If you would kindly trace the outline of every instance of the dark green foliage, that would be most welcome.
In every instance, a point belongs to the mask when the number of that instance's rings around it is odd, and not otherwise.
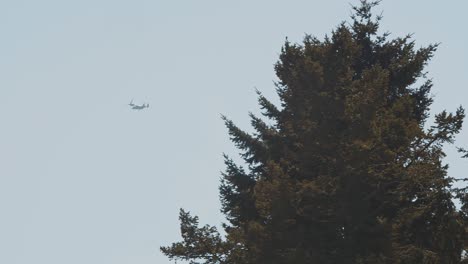
[[[225,249],[219,246],[223,244],[221,237],[215,227],[206,226],[202,227],[198,227],[198,217],[193,217],[187,212],[181,209],[179,218],[181,222],[181,232],[184,242],[174,243],[168,248],[161,248],[162,252],[171,258],[178,257],[185,260],[204,259],[206,263],[219,263],[220,258]],[[189,263],[197,263],[192,261]]]
[[[230,222],[224,225],[226,238],[222,239],[216,229],[208,226],[198,228],[198,219],[182,211],[181,216],[183,241],[161,249],[170,259],[179,258],[199,263],[260,264],[291,263],[390,264],[441,263],[445,264],[466,263],[462,258],[463,251],[468,249],[468,197],[466,188],[453,188],[454,179],[447,176],[447,166],[442,163],[444,143],[451,143],[462,126],[464,111],[460,106],[454,114],[445,112],[436,115],[434,124],[425,130],[424,126],[432,99],[429,94],[433,83],[425,77],[424,68],[436,49],[437,45],[416,49],[411,36],[388,40],[389,34],[378,35],[380,17],[372,18],[371,9],[376,3],[361,1],[361,6],[355,7],[351,24],[342,23],[323,41],[308,35],[300,45],[286,41],[275,69],[278,78],[277,91],[281,101],[281,108],[276,107],[259,93],[259,104],[272,125],[251,114],[252,125],[257,132],[249,135],[224,116],[231,139],[241,151],[241,155],[247,165],[245,169],[226,157],[226,168],[220,188],[222,211]],[[459,211],[452,201],[456,197],[463,203]]]

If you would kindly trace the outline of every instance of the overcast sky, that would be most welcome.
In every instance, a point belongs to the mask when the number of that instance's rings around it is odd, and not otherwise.
[[[300,42],[306,32],[321,38],[350,15],[350,4],[356,0],[323,1],[313,0],[265,1],[240,0],[234,1],[204,0],[193,1],[157,0],[40,0],[0,0],[0,263],[17,264],[159,264],[170,263],[159,251],[159,246],[179,240],[178,210],[181,206],[200,216],[201,223],[218,224],[224,220],[219,212],[218,189],[223,152],[233,155],[237,152],[230,142],[219,114],[226,114],[241,127],[249,130],[248,111],[258,112],[254,86],[275,102],[273,66],[286,36],[293,42]],[[435,101],[432,114],[445,109],[453,112],[459,104],[468,107],[468,38],[466,32],[466,13],[468,1],[386,0],[376,10],[384,14],[382,29],[398,37],[413,32],[418,46],[438,42],[442,43],[428,69],[434,82]],[[468,169],[468,159],[463,161],[451,146],[447,150],[451,176],[462,177]],[[131,111],[127,105],[133,97],[135,103],[150,103],[150,108],[139,112]],[[468,126],[456,142],[461,146],[468,146]]]

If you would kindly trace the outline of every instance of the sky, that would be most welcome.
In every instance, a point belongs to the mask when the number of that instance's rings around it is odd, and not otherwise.
[[[337,1],[297,0],[218,1],[212,0],[187,1],[161,0],[40,0],[0,0],[0,225],[0,263],[17,264],[127,264],[172,263],[159,252],[159,247],[180,240],[178,212],[181,207],[199,216],[202,224],[220,225],[223,221],[218,196],[220,173],[224,168],[222,152],[235,157],[238,152],[230,141],[220,115],[225,114],[241,127],[250,132],[248,112],[259,113],[255,88],[277,103],[273,82],[276,80],[273,69],[286,36],[292,42],[300,42],[306,33],[322,38],[350,15],[350,3],[357,4],[356,0]],[[412,33],[418,47],[440,42],[440,47],[427,69],[434,83],[432,115],[443,110],[454,111],[460,105],[468,106],[468,37],[466,31],[467,1],[385,0],[375,11],[384,15],[381,28],[396,37]],[[468,168],[468,160],[461,160],[453,147],[446,147],[449,176],[464,177]],[[139,112],[130,110],[128,104],[133,97],[135,103],[150,103],[150,108]],[[458,136],[457,145],[468,147],[468,127]]]

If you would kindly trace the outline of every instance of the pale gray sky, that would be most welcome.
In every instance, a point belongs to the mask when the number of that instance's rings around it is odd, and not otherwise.
[[[0,189],[0,263],[17,264],[129,264],[170,263],[157,249],[179,239],[178,209],[183,207],[199,215],[202,223],[219,224],[222,219],[218,198],[219,171],[223,170],[222,152],[237,154],[229,140],[219,114],[226,114],[240,126],[248,129],[248,111],[258,112],[254,86],[275,101],[273,68],[286,35],[292,42],[299,42],[306,32],[321,37],[350,15],[350,4],[357,0],[335,1],[300,0],[280,1],[265,0],[253,1],[85,0],[75,1],[53,0],[0,0]],[[443,42],[428,69],[435,83],[433,113],[445,108],[453,112],[460,103],[468,107],[468,59],[466,27],[467,1],[386,0],[376,10],[384,10],[382,29],[391,31],[395,37],[413,32],[418,46],[436,42]],[[447,148],[451,176],[462,177],[468,169],[468,160],[460,160],[452,148]],[[133,97],[136,103],[148,102],[152,107],[140,112],[130,111],[127,105]],[[468,128],[457,138],[460,145],[468,146]]]

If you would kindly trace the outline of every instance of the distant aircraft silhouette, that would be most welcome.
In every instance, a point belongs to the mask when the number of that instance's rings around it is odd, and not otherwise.
[[[141,110],[147,108],[149,108],[149,104],[148,103],[144,104],[144,103],[141,105],[137,105],[133,103],[133,98],[129,104],[128,105],[132,108],[130,109],[137,110]]]

